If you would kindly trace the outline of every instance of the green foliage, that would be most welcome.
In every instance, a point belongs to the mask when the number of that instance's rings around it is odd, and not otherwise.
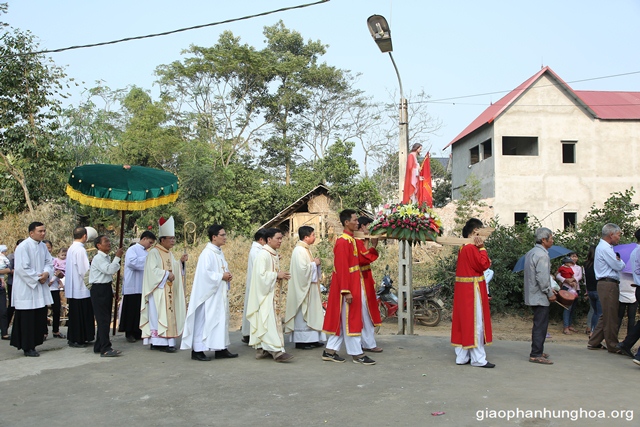
[[[523,289],[523,275],[512,271],[518,259],[528,252],[535,244],[534,231],[541,225],[535,220],[531,220],[526,223],[512,226],[504,226],[495,221],[490,225],[496,229],[484,243],[492,261],[492,269],[495,274],[490,286],[492,312],[517,312],[524,308]],[[583,221],[577,224],[576,230],[554,231],[555,245],[563,246],[576,252],[582,261],[586,258],[589,245],[597,243],[601,235],[602,226],[609,222],[617,223],[624,231],[627,240],[631,239],[640,222],[637,213],[638,205],[631,201],[634,194],[633,189],[612,194],[604,203],[603,208],[598,208],[594,205]],[[452,297],[458,251],[446,252],[436,260],[429,274],[439,283],[445,283],[445,289],[442,295],[450,301]],[[551,273],[555,272],[560,264],[560,259],[551,260]],[[584,304],[581,309],[588,309]]]
[[[479,207],[486,206],[481,200],[481,190],[480,181],[472,172],[466,180],[464,187],[460,190],[461,196],[457,201],[455,222],[456,226],[454,230],[460,233],[464,225],[470,218],[477,216]]]
[[[59,117],[60,123],[60,137],[65,150],[72,154],[73,160],[70,169],[78,165],[97,163],[113,163],[112,155],[119,142],[123,129],[123,114],[119,111],[112,111],[111,106],[118,101],[121,91],[113,91],[105,86],[99,85],[85,91],[86,98],[81,101],[78,106],[67,106]]]
[[[23,55],[26,53],[39,50],[33,34],[5,27],[0,38],[0,136],[0,168],[9,178],[2,181],[0,189],[3,194],[2,212],[16,212],[27,206],[33,211],[32,200],[36,202],[43,199],[56,199],[63,196],[64,171],[67,166],[69,153],[63,149],[57,136],[58,124],[56,118],[60,111],[60,102],[58,97],[66,97],[65,88],[69,84],[63,70],[42,55]],[[0,9],[0,13],[6,11],[6,7]]]
[[[433,203],[435,208],[443,207],[451,201],[452,191],[452,180],[451,171],[446,171],[441,162],[432,158],[430,163],[431,167],[432,182],[433,188]]]

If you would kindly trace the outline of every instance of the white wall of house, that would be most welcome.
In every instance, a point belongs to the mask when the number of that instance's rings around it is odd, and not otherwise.
[[[471,172],[481,180],[483,197],[494,197],[494,210],[501,223],[508,225],[514,224],[514,213],[519,212],[534,216],[552,230],[564,228],[565,213],[576,213],[577,221],[581,221],[594,203],[599,207],[613,192],[623,191],[633,186],[640,191],[640,120],[599,120],[581,106],[552,78],[545,74],[490,125],[486,125],[468,137],[455,143],[452,148],[452,176],[453,198],[459,198],[461,187]],[[538,156],[503,154],[503,137],[537,137]],[[470,149],[489,138],[493,139],[492,156],[470,166]],[[575,142],[575,163],[563,163],[563,143]],[[640,195],[636,194],[636,202],[640,202]]]

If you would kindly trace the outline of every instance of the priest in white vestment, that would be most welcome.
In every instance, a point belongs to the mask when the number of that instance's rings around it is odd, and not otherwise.
[[[174,220],[172,216],[167,220],[161,218],[159,222],[158,244],[150,250],[146,260],[144,269],[140,321],[140,325],[144,345],[151,345],[150,349],[172,353],[176,351],[176,338],[180,337],[183,331],[186,312],[185,294],[181,271],[181,263],[186,262],[188,258],[187,254],[182,255],[181,260],[176,260],[170,250],[175,244]]]
[[[199,257],[192,287],[181,347],[181,349],[192,349],[191,359],[201,361],[208,361],[212,359],[203,352],[208,351],[215,351],[215,359],[234,358],[239,355],[232,353],[227,349],[230,343],[228,330],[229,326],[229,313],[228,292],[232,275],[229,271],[227,262],[221,248],[227,241],[226,231],[219,225],[214,224],[208,228],[209,242]]]
[[[46,227],[40,222],[33,222],[28,226],[29,237],[17,246],[15,253],[14,276],[11,305],[15,307],[15,314],[10,342],[11,346],[22,349],[26,357],[38,357],[39,353],[34,348],[44,342],[44,331],[48,330],[46,316],[46,306],[51,305],[53,301],[49,287],[49,278],[53,276],[53,260],[45,245],[42,241],[46,234]]]
[[[258,253],[266,243],[264,236],[266,231],[265,229],[259,229],[255,234],[249,254],[248,259],[246,279],[245,287],[244,308],[242,318],[242,325],[241,329],[242,337],[242,342],[248,344],[250,336],[250,324],[246,317],[248,303],[249,297],[252,272],[252,268]]]
[[[253,266],[249,300],[247,310],[247,318],[251,325],[249,345],[257,350],[256,359],[261,359],[271,355],[276,362],[289,362],[294,356],[286,353],[284,347],[284,339],[281,319],[277,312],[275,295],[276,287],[280,286],[281,279],[290,279],[290,274],[279,270],[279,256],[276,250],[282,245],[283,233],[278,228],[269,228],[265,235],[266,243],[260,251]]]
[[[288,283],[287,300],[285,316],[285,333],[290,333],[290,341],[295,343],[296,349],[311,349],[324,346],[319,341],[326,341],[326,337],[322,330],[324,319],[319,281],[321,277],[321,260],[313,257],[310,251],[310,247],[316,240],[314,229],[309,226],[303,226],[298,229],[299,240],[292,253],[290,268],[291,278]]]

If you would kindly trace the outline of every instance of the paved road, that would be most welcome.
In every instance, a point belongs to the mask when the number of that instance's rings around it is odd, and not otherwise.
[[[488,348],[489,360],[497,365],[494,370],[455,365],[453,351],[445,337],[378,335],[378,342],[385,352],[371,356],[379,363],[374,366],[327,362],[320,360],[321,350],[290,350],[296,357],[291,364],[279,364],[269,360],[254,360],[253,350],[240,343],[240,332],[232,332],[230,350],[240,353],[240,358],[205,362],[192,361],[188,351],[168,354],[148,350],[139,343],[128,344],[121,333],[114,338],[114,347],[125,352],[120,358],[100,358],[90,349],[74,349],[66,346],[66,341],[49,338],[39,349],[42,357],[28,359],[5,341],[0,341],[0,426],[213,426],[420,426],[424,425],[477,426],[511,425],[534,426],[637,425],[637,420],[628,420],[631,411],[640,416],[637,388],[640,369],[627,358],[602,351],[588,351],[584,345],[548,344],[546,350],[557,364],[545,366],[528,363],[529,342],[498,341]],[[488,411],[517,410],[555,410],[537,419],[479,419],[478,411],[491,415]],[[612,411],[625,411],[620,419],[590,420],[586,411],[602,410],[610,418]],[[573,411],[560,419],[560,410]],[[445,412],[438,417],[433,412]]]

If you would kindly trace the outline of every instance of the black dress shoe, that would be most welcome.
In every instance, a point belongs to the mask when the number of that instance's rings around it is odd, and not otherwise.
[[[243,336],[241,340],[244,343],[248,344],[250,339],[250,336]]]
[[[86,346],[86,344],[82,344],[75,342],[68,342],[68,345],[73,348],[85,348]]]
[[[11,335],[5,335],[0,338],[3,340],[9,340],[11,339]]]
[[[625,355],[631,358],[634,358],[634,356],[632,352],[628,349],[621,344],[623,343],[620,343],[615,346],[617,353]]]
[[[478,367],[485,368],[494,368],[495,366],[496,365],[489,362],[488,362],[484,365]]]
[[[174,353],[176,352],[176,348],[173,346],[160,346],[151,344],[150,347],[151,350],[154,350],[169,353]]]
[[[203,352],[198,352],[192,351],[191,354],[191,358],[192,360],[205,361],[210,361],[211,359],[211,357],[205,356],[207,355]]]
[[[33,350],[24,350],[24,355],[27,357],[39,357],[40,355],[36,350],[32,349]]]
[[[295,346],[296,349],[309,350],[316,348],[312,343],[296,343]]]
[[[314,347],[319,348],[321,348],[325,346],[325,344],[320,342],[315,342],[311,343],[308,343]]]
[[[220,350],[215,352],[215,359],[234,358],[238,357],[238,354],[231,353],[228,349],[223,349],[225,350]]]
[[[127,336],[126,338],[127,342],[131,343],[135,343],[137,341],[135,337],[131,336]]]

